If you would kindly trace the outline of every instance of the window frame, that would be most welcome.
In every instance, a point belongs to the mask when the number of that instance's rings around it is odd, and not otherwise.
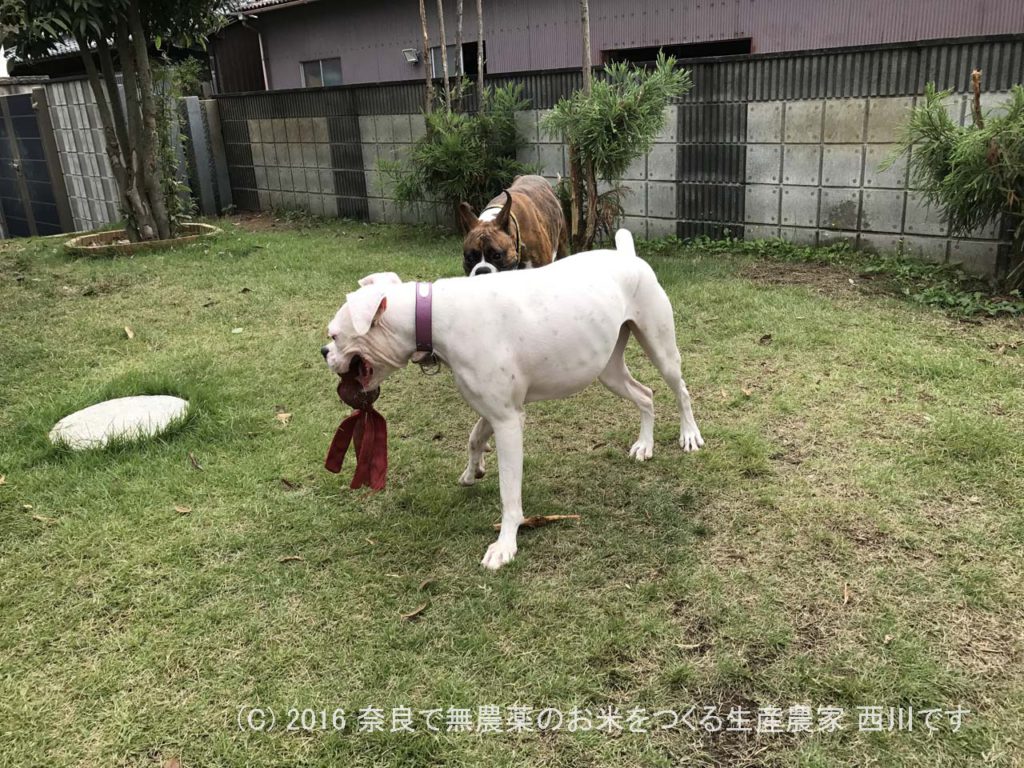
[[[340,56],[331,57],[301,61],[299,63],[301,88],[315,88],[330,87],[343,84],[343,70]],[[339,83],[329,85],[325,83],[324,72],[324,62],[337,62],[340,81]],[[318,65],[320,85],[310,85],[307,80],[306,66],[310,64],[314,64]]]

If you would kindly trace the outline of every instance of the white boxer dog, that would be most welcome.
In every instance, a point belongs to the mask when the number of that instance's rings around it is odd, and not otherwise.
[[[681,413],[679,443],[684,451],[696,451],[705,444],[692,413],[690,396],[682,378],[671,303],[650,266],[636,255],[632,235],[622,228],[615,235],[616,250],[598,250],[574,255],[538,270],[508,271],[481,278],[447,278],[433,283],[430,332],[434,354],[451,369],[460,394],[480,418],[470,434],[468,463],[458,482],[469,486],[484,475],[484,450],[493,433],[497,450],[502,517],[498,539],[489,546],[480,564],[494,571],[513,559],[517,551],[517,531],[524,518],[521,501],[524,407],[527,402],[564,398],[581,391],[596,379],[617,395],[632,401],[640,410],[640,433],[628,454],[640,462],[653,456],[653,391],[630,376],[623,355],[631,332],[674,393]],[[327,327],[331,340],[321,351],[330,369],[341,376],[356,377],[364,392],[373,389],[392,373],[425,355],[417,350],[417,283],[403,281],[394,273],[379,273],[363,278]]]

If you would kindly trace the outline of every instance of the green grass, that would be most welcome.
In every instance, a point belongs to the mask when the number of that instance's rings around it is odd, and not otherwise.
[[[0,766],[245,766],[919,766],[1016,765],[1022,753],[1024,582],[1022,327],[1018,319],[964,325],[934,310],[858,290],[831,267],[753,264],[749,255],[673,251],[650,257],[677,310],[679,345],[708,450],[686,456],[677,448],[677,418],[667,389],[635,348],[629,353],[635,375],[656,389],[656,457],[639,466],[625,456],[639,426],[633,408],[596,385],[572,400],[532,405],[527,420],[524,501],[527,514],[579,513],[583,520],[522,533],[517,561],[494,575],[478,565],[500,511],[492,454],[487,479],[469,490],[456,486],[473,417],[445,373],[429,378],[413,366],[386,383],[378,406],[389,420],[391,471],[384,493],[354,492],[320,467],[331,435],[344,413],[318,352],[327,322],[360,275],[385,269],[420,280],[457,273],[457,241],[433,231],[301,221],[250,233],[232,225],[213,242],[127,259],[71,260],[51,241],[6,243],[0,258],[0,657]],[[744,736],[733,733],[364,734],[355,732],[355,711],[365,706],[425,708],[518,705],[641,708],[834,706],[847,708],[846,729],[834,734]],[[44,434],[60,416],[106,396],[162,391],[190,398],[195,410],[173,435],[142,445],[73,454],[48,446]],[[960,732],[861,733],[856,728],[858,706],[956,707],[971,709]],[[291,706],[348,711],[347,731],[285,732]],[[237,729],[238,708],[258,704],[276,710],[278,727],[268,734]],[[428,603],[412,622],[401,616]]]

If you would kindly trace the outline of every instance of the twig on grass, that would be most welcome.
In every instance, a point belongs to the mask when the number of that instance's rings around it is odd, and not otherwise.
[[[576,514],[572,515],[545,515],[533,516],[525,518],[519,527],[534,528],[542,527],[550,523],[565,520],[579,520],[581,515]],[[496,522],[492,527],[496,530],[500,530],[501,524]]]

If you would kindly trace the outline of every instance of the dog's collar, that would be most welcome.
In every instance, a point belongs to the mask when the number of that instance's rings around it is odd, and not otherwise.
[[[415,303],[415,330],[416,350],[420,352],[433,353],[432,338],[432,283],[426,282],[416,282],[415,287],[416,294]]]

